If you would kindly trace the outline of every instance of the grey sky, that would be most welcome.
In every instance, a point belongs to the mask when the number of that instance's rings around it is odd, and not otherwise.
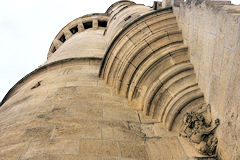
[[[78,17],[91,13],[102,13],[106,11],[109,6],[118,0],[52,0],[6,0],[2,0],[0,4],[0,80],[0,102],[10,88],[20,79],[43,63],[46,59],[48,51],[52,41],[58,32],[68,23]],[[133,0],[137,3],[140,3],[151,6],[154,0]],[[233,3],[240,4],[240,0],[232,0]]]

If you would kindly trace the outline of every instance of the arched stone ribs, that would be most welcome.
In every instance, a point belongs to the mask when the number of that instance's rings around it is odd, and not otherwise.
[[[122,37],[121,37],[119,41],[114,45],[113,49],[112,54],[107,57],[106,62],[103,69],[104,71],[102,76],[107,84],[112,85],[112,79],[110,78],[113,78],[114,69],[115,67],[113,65],[117,66],[118,62],[116,61],[120,59],[122,60],[122,57],[120,57],[125,55],[123,54],[118,54],[120,53],[124,53],[129,50],[131,50],[134,46],[134,44],[130,41],[128,37],[124,36]]]
[[[129,91],[129,87],[120,85],[119,86],[118,81],[120,81],[125,82],[122,84],[134,84],[133,79],[139,70],[142,66],[142,65],[146,65],[145,62],[153,56],[157,54],[158,52],[162,52],[160,50],[168,50],[165,48],[169,48],[171,45],[172,44],[176,44],[173,46],[180,46],[180,45],[181,39],[180,41],[168,42],[164,43],[166,44],[159,45],[159,47],[158,51],[156,51],[154,52],[149,45],[150,44],[144,43],[146,44],[142,45],[144,47],[140,47],[134,52],[130,53],[129,56],[125,60],[120,62],[124,62],[118,66],[120,66],[118,70],[114,73],[118,73],[116,74],[118,75],[114,76],[115,80],[115,85],[118,90],[118,94],[120,92],[121,95],[126,96],[128,95]],[[168,54],[171,56],[169,52],[164,52],[163,56],[165,56]],[[182,45],[182,47],[184,51],[184,47]]]
[[[152,119],[154,123],[157,121],[161,123],[170,131],[177,132],[181,136],[191,140],[195,140],[193,134],[197,130],[199,138],[208,130],[219,125],[219,121],[215,121],[215,124],[211,123],[207,123],[201,126],[199,121],[203,121],[205,113],[211,112],[202,111],[205,105],[203,94],[197,84],[193,66],[190,62],[188,54],[188,49],[183,43],[183,39],[180,31],[177,26],[176,19],[171,11],[165,9],[162,14],[161,10],[138,19],[124,28],[122,32],[116,37],[107,51],[103,60],[99,75],[103,77],[108,84],[112,86],[117,93],[127,98],[132,106],[136,109],[142,111],[140,114],[147,115],[140,118],[148,117],[147,120]],[[216,139],[211,131],[208,136],[211,141],[211,145],[205,144],[204,155],[207,147],[207,149],[216,147]],[[194,130],[190,125],[196,122]],[[200,145],[194,142],[193,146]],[[211,155],[215,153],[211,152]]]
[[[115,71],[115,67],[113,67],[114,63],[116,62],[114,57],[118,56],[118,59],[122,59],[122,58],[126,59],[128,54],[125,52],[128,52],[132,50],[135,50],[135,47],[141,45],[141,43],[145,42],[146,43],[145,39],[149,37],[150,37],[148,41],[150,42],[154,42],[156,38],[160,38],[158,34],[155,35],[157,36],[152,36],[152,31],[150,30],[150,26],[153,26],[158,25],[159,29],[153,32],[160,32],[161,36],[168,36],[170,31],[174,30],[178,32],[179,32],[175,18],[172,14],[169,16],[166,14],[168,16],[159,18],[159,16],[155,16],[154,18],[158,17],[157,18],[158,21],[154,21],[154,23],[150,23],[150,20],[148,25],[147,26],[145,21],[143,21],[127,31],[126,30],[125,36],[121,36],[119,37],[119,41],[115,42],[119,45],[114,45],[111,50],[111,55],[110,53],[106,59],[105,67],[104,65],[103,69],[104,71],[102,76],[103,76],[105,80],[108,84],[113,85],[113,81],[112,81],[111,77],[116,77],[115,75],[111,76],[108,76],[114,73],[119,73]],[[130,44],[133,43],[133,45]],[[140,37],[141,39],[138,38]],[[119,65],[114,65],[117,66]]]
[[[137,45],[128,55],[126,55],[125,61],[121,61],[124,62],[118,66],[120,66],[119,69],[120,71],[117,70],[115,73],[118,73],[118,76],[114,76],[115,78],[119,78],[120,76],[120,80],[124,79],[125,74],[129,66],[130,67],[139,68],[139,64],[140,65],[153,54],[155,54],[151,46],[151,42],[154,42],[154,40],[150,40],[149,38],[149,42],[146,42],[145,38],[138,47]],[[155,38],[161,39],[162,43],[163,42],[165,38],[166,41],[165,42],[161,44],[159,42],[158,48],[155,50],[160,49],[166,47],[172,45],[170,44],[178,43],[182,42],[182,39],[175,40],[169,41],[169,36],[168,38],[166,32],[161,32],[161,33],[154,37],[153,36],[151,37],[157,39]],[[176,32],[177,31],[173,32],[170,34],[178,33]],[[128,74],[129,76],[129,72],[127,72]],[[125,93],[126,95],[128,94],[126,93]],[[119,88],[121,87],[116,87]]]
[[[186,91],[186,93],[183,91],[185,94],[180,96],[182,97],[180,98],[174,103],[173,104],[174,100],[168,107],[170,107],[165,111],[167,111],[164,116],[163,118],[163,122],[166,127],[168,130],[172,130],[173,123],[177,116],[179,116],[179,112],[188,104],[193,101],[202,97],[203,97],[203,93],[200,90],[198,86],[196,86],[188,89],[188,91]]]
[[[145,94],[144,97],[143,111],[144,111],[146,115],[151,116],[153,116],[154,112],[159,105],[159,100],[164,93],[171,90],[170,88],[173,88],[175,92],[176,90],[176,85],[181,85],[182,85],[182,81],[183,82],[194,76],[194,73],[191,67],[189,70],[186,70],[179,73],[176,73],[176,75],[174,75],[163,84],[163,82],[159,81],[157,81],[150,87],[149,88]],[[181,87],[183,86],[179,86]]]
[[[159,50],[155,53],[150,56],[147,60],[143,61],[142,65],[139,68],[136,72],[134,76],[132,76],[132,78],[130,82],[130,84],[132,84],[129,89],[128,96],[129,100],[132,100],[134,97],[135,91],[135,87],[142,88],[141,86],[147,86],[155,81],[159,75],[160,75],[166,70],[172,66],[178,64],[173,58],[171,55],[172,54],[173,55],[181,52],[181,53],[185,54],[186,49],[185,47],[178,44],[174,45],[170,45],[163,48]],[[179,63],[183,63],[189,60],[187,60],[183,58],[181,62]],[[151,75],[151,79],[150,80],[149,75]]]
[[[188,48],[183,44],[183,40],[180,29],[178,29],[176,19],[171,11],[166,10],[161,13],[159,11],[139,19],[125,28],[113,41],[104,58],[102,66],[100,70],[100,76],[104,79],[106,83],[112,86],[117,93],[127,98],[135,109],[142,110],[144,114],[153,118],[164,124],[170,131],[174,127],[172,126],[181,127],[181,121],[175,122],[175,119],[179,119],[179,116],[183,117],[183,114],[187,111],[186,106],[192,106],[188,108],[190,109],[194,108],[194,103],[201,105],[204,101],[195,101],[198,99],[203,99],[203,95],[196,82],[192,64],[190,62],[188,55]]]
[[[114,86],[116,86],[117,92],[124,96],[126,96],[128,95],[128,91],[129,89],[123,86],[118,84],[118,81],[123,81],[128,84],[130,84],[132,79],[133,76],[134,78],[135,71],[139,69],[143,63],[153,55],[156,54],[155,52],[159,52],[157,50],[154,52],[153,50],[150,45],[152,44],[150,42],[150,44],[143,40],[143,41],[127,54],[122,61],[118,61],[120,62],[118,66],[118,68],[116,68],[114,79]],[[171,42],[169,41],[165,43],[162,43],[162,45],[159,44],[159,46],[158,50],[165,50],[163,49],[170,46],[173,44],[179,45],[182,41],[182,39]],[[158,39],[167,39],[167,37],[162,37],[162,34],[161,37]]]

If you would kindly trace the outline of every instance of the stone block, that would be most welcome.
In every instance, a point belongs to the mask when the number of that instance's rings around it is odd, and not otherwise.
[[[156,134],[154,130],[154,124],[141,124],[141,128],[143,133],[144,133],[146,137],[152,137],[156,136]]]
[[[230,49],[235,50],[237,46],[237,42],[238,38],[239,35],[235,33],[238,33],[240,28],[239,29],[239,24],[238,19],[231,16],[228,16],[227,19],[227,23],[225,24],[226,26],[226,32],[224,36],[225,38],[225,42],[224,46]]]
[[[221,68],[221,64],[223,56],[224,50],[224,38],[223,34],[219,34],[216,38],[216,43],[214,56],[213,60],[213,64],[212,69],[213,73],[217,76],[220,76]]]
[[[228,83],[230,79],[231,75],[231,70],[233,65],[234,55],[235,53],[231,50],[224,48],[224,51],[223,56],[221,69],[220,84],[224,86],[226,86],[225,88],[227,88]]]
[[[110,101],[106,101],[100,104],[99,107],[99,108],[108,109],[114,110],[114,109],[118,110],[129,111],[131,112],[132,111],[132,107],[131,109],[128,105],[127,107],[124,103],[120,103],[115,101],[108,100]]]
[[[227,98],[227,101],[225,105],[225,113],[224,118],[220,127],[221,131],[221,136],[225,138],[221,140],[225,143],[225,144],[229,146],[233,146],[235,145],[239,135],[238,127],[236,122],[237,122],[239,115],[239,111],[238,107],[240,104],[238,99],[232,95]]]
[[[211,79],[209,93],[210,91],[209,96],[209,101],[212,106],[217,108],[218,107],[217,103],[218,105],[218,102],[219,98],[218,100],[219,89],[218,91],[219,85],[219,77],[214,74],[212,74]],[[219,115],[223,116],[224,112],[223,113],[220,109],[219,111],[220,108],[218,108],[219,114]]]
[[[54,160],[101,160],[98,156],[94,156],[82,155],[61,155],[57,156]]]
[[[79,106],[80,107],[73,107],[69,108],[69,115],[75,117],[79,117],[87,119],[102,119],[103,115],[103,113],[102,109],[98,108],[87,107],[83,107]]]
[[[229,159],[229,160],[233,158],[233,153],[235,146],[236,145],[228,145],[221,141],[223,140],[219,139],[218,142],[217,151],[219,158],[224,159]]]
[[[55,160],[55,156],[47,155],[43,155],[35,157],[31,158],[25,159],[23,160]]]
[[[127,158],[142,160],[147,160],[149,159],[147,155],[146,149],[144,145],[138,145],[130,143],[126,143],[120,142],[119,145],[121,153],[121,156]]]
[[[94,155],[111,156],[120,156],[120,154],[117,142],[105,140],[93,140],[83,139],[81,140],[80,141],[80,154],[90,154]]]
[[[130,37],[128,38],[134,43],[139,43],[139,40],[142,40],[143,38],[148,36],[151,35],[151,31],[146,24],[140,24],[145,26],[145,28],[143,28],[136,33]]]
[[[148,26],[152,32],[158,32],[160,30],[166,30],[166,31],[173,28],[177,28],[177,24],[175,16],[174,18],[170,18],[159,22],[154,23]]]
[[[124,121],[122,120],[126,121],[139,122],[138,113],[135,111],[129,112],[131,111],[118,110],[108,109],[104,109],[103,112],[103,119],[106,120],[117,120],[120,121],[118,120],[122,121],[120,120]]]
[[[50,139],[52,140],[43,140],[35,141],[31,142],[28,149],[24,155],[21,157],[26,158],[30,158],[36,156],[38,156],[44,154],[53,154],[51,155],[58,154],[75,154],[75,155],[79,153],[79,142],[75,140],[56,139]]]
[[[103,139],[113,140],[118,141],[133,141],[135,143],[139,141],[143,141],[143,138],[142,137],[144,136],[141,132],[133,130],[126,129],[120,128],[116,128],[104,127],[106,128],[102,128],[102,135]]]
[[[50,138],[53,131],[53,127],[49,128],[50,127],[37,127],[35,128],[30,128],[26,129],[23,135],[22,139],[23,141],[27,141],[41,139]]]
[[[14,131],[6,131],[5,133],[1,134],[0,139],[0,147],[7,146],[13,144],[19,143],[22,142],[22,137],[24,133],[24,131],[20,131],[16,130],[17,131],[12,130]]]
[[[187,159],[187,157],[183,150],[182,146],[181,145],[176,137],[170,137],[172,138],[165,137],[167,138],[163,138],[157,139],[159,138],[152,139],[148,139],[146,143],[146,144],[148,148],[148,154],[150,159],[159,160],[175,159],[182,160]]]
[[[240,73],[239,69],[240,63],[240,53],[238,49],[235,54],[234,60],[231,72],[232,72],[231,75],[231,81],[229,83],[229,93],[230,97],[232,95],[240,99]],[[240,49],[240,46],[239,47]]]
[[[28,144],[29,143],[17,143],[19,144],[10,145],[2,147],[0,147],[0,159],[3,160],[11,160],[18,159],[22,156],[20,155],[23,155],[27,148]]]
[[[160,123],[156,123],[153,125],[153,129],[156,137],[172,137],[177,136],[176,133],[168,131],[165,127],[166,126],[164,126]]]
[[[71,125],[88,126],[96,126],[97,124],[97,119],[86,119],[79,117],[75,116],[77,117],[68,116],[66,117],[57,117],[51,118],[53,117],[46,117],[48,118],[44,117],[40,119],[43,119],[45,124],[52,125]]]
[[[82,138],[101,138],[101,132],[100,127],[88,126],[70,125],[57,125],[54,131],[53,137],[56,138],[71,138],[75,139]]]

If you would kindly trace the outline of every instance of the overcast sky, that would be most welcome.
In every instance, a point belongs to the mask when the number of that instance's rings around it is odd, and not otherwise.
[[[68,23],[78,17],[91,13],[104,13],[111,4],[118,0],[1,0],[0,5],[0,102],[10,88],[20,79],[46,61],[47,53],[52,41],[58,32]],[[154,0],[133,0],[137,3],[146,4],[144,5],[152,6]],[[240,4],[240,0],[231,0],[235,3]]]

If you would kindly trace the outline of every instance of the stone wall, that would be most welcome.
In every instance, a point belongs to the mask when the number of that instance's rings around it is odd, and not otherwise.
[[[169,5],[179,5],[180,0],[174,1],[163,2],[163,9],[157,10],[129,1],[120,1],[115,3],[103,14],[90,14],[74,20],[64,27],[56,36],[50,48],[47,61],[41,66],[21,79],[9,92],[0,104],[0,160],[61,160],[65,159],[118,160],[169,160],[174,159],[183,160],[216,159],[215,150],[218,138],[218,154],[220,159],[239,159],[239,120],[238,113],[239,87],[238,83],[240,75],[238,68],[240,57],[239,28],[238,7],[225,4],[229,2],[206,2],[196,4],[190,1],[172,9]],[[178,26],[183,30],[183,38]],[[217,127],[217,139],[214,134]],[[212,112],[207,104],[211,105]]]
[[[125,15],[125,17],[118,15],[118,10],[114,10],[124,3],[122,1],[113,5],[108,11],[109,13],[113,8],[112,16],[112,25],[104,35],[106,27],[95,24],[96,20],[104,18],[109,19],[102,15],[97,16],[93,14],[81,17],[71,22],[59,32],[52,44],[48,55],[48,59],[43,65],[27,75],[18,82],[8,93],[0,105],[0,160],[131,160],[160,160],[173,159],[184,160],[192,156],[187,153],[176,135],[167,131],[159,122],[146,119],[140,112],[133,109],[125,98],[115,95],[113,88],[106,86],[103,80],[98,77],[98,73],[103,55],[105,54],[106,41],[110,41],[123,27],[147,12],[153,11],[151,8],[140,5],[133,5],[123,8],[121,14],[131,10],[133,16]],[[92,27],[83,28],[84,24],[89,23],[93,23]],[[171,17],[175,20],[174,16],[171,9]],[[197,153],[193,156],[202,156]]]
[[[233,159],[239,159],[240,139],[239,140],[240,132],[239,116],[240,110],[239,111],[240,100],[240,73],[239,69],[240,57],[240,6],[229,5],[229,2],[224,1],[220,2],[204,2],[200,3],[195,1],[188,1],[187,3],[179,5],[181,7],[174,7],[174,11],[178,21],[179,26],[182,30],[185,44],[189,46],[189,55],[195,71],[197,75],[197,81],[201,89],[204,93],[205,101],[212,106],[212,114],[215,119],[219,117],[221,125],[217,131],[217,134],[219,142],[218,147],[218,152],[219,158],[228,160]]]

